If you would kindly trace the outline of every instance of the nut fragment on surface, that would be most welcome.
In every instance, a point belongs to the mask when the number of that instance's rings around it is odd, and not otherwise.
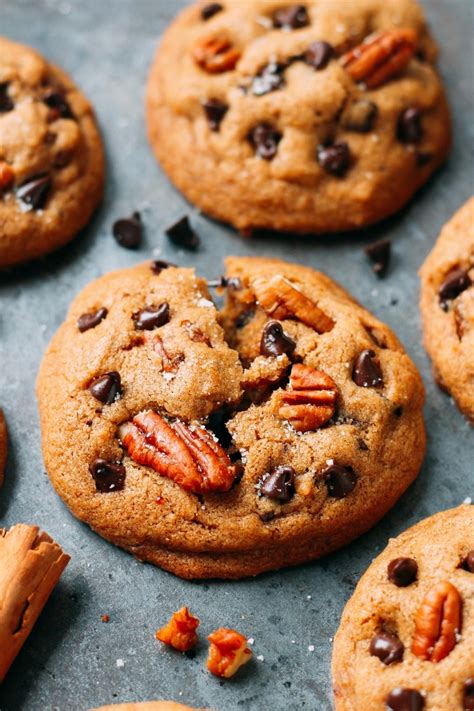
[[[211,643],[207,664],[208,670],[213,674],[220,677],[230,678],[236,673],[238,669],[249,661],[252,656],[252,652],[247,646],[247,641],[245,637],[234,630],[226,628],[219,628],[208,636],[208,639]]]
[[[194,59],[198,65],[208,73],[222,73],[228,71],[233,70],[241,56],[239,51],[233,47],[232,42],[226,38],[210,37],[199,41],[195,46],[192,53]]]
[[[181,652],[186,652],[193,648],[196,644],[198,640],[196,630],[200,624],[200,620],[189,612],[188,607],[184,607],[173,613],[172,617],[167,624],[156,632],[156,638],[165,644]]]
[[[289,388],[280,392],[278,400],[277,411],[279,417],[290,422],[294,429],[300,432],[315,431],[334,416],[337,393],[337,386],[331,377],[323,372],[302,364],[295,364],[291,370]]]
[[[439,662],[451,653],[457,642],[457,637],[461,631],[462,623],[462,598],[456,587],[447,581],[442,581],[434,586],[425,597],[417,613],[415,621],[415,631],[412,643],[412,653],[424,660],[428,660],[435,663]]]

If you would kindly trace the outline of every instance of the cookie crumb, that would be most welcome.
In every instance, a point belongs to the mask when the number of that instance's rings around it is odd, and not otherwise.
[[[103,614],[101,617],[101,621],[104,623],[108,623],[110,620],[110,616],[107,614]]]

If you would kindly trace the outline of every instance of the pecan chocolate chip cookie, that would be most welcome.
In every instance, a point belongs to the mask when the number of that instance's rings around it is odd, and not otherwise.
[[[3,481],[4,472],[6,464],[7,456],[8,443],[7,438],[7,431],[5,419],[2,411],[0,408],[0,486],[2,485]]]
[[[441,387],[449,392],[465,415],[474,423],[474,198],[471,198],[444,227],[435,246],[420,270],[421,284],[421,310],[423,321],[425,347],[432,360],[435,377]]]
[[[217,312],[205,282],[188,269],[173,267],[157,269],[154,263],[112,273],[90,284],[78,297],[47,351],[37,382],[46,468],[57,490],[75,514],[104,537],[145,559],[187,578],[214,577],[237,578],[313,559],[346,544],[373,525],[395,502],[418,473],[424,453],[423,390],[419,374],[392,332],[353,300],[339,285],[314,270],[268,258],[228,258],[226,276],[218,282],[227,293],[226,305]]]
[[[439,513],[419,523],[392,540],[366,571],[344,611],[339,629],[335,637],[333,655],[333,675],[336,711],[365,711],[369,709],[387,709],[392,711],[451,710],[467,711],[474,708],[474,509],[471,504]]]
[[[202,1],[184,10],[164,35],[150,72],[147,94],[147,117],[150,142],[164,170],[186,197],[209,215],[228,222],[247,232],[256,227],[307,233],[321,233],[360,228],[398,211],[444,160],[450,146],[450,119],[444,91],[435,67],[436,47],[428,32],[421,9],[414,0],[307,0],[301,4],[278,0],[224,0],[218,12],[208,13]]]
[[[0,268],[37,257],[65,244],[87,223],[102,196],[104,177],[104,162],[102,145],[91,106],[64,72],[48,62],[32,49],[0,37]]]

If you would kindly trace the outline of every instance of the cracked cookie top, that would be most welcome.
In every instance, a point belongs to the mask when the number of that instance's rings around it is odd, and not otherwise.
[[[102,196],[104,165],[102,145],[91,106],[87,100],[62,70],[48,62],[32,49],[0,37],[0,223],[2,227],[0,238],[0,268],[38,256],[64,244],[87,222]]]
[[[435,69],[436,48],[428,32],[421,9],[413,0],[361,0],[353,4],[344,0],[318,0],[296,3],[273,0],[224,0],[208,14],[205,2],[184,9],[163,37],[150,73],[147,94],[147,116],[150,141],[166,172],[187,197],[211,215],[247,230],[258,227],[312,233],[353,229],[372,223],[398,210],[444,159],[450,143],[450,120],[443,89]]]
[[[309,268],[269,259],[232,257],[227,260],[226,303],[218,312],[205,283],[189,269],[144,265],[107,275],[89,285],[76,299],[65,322],[52,341],[41,368],[38,385],[45,463],[52,481],[73,512],[106,537],[138,555],[191,578],[212,574],[236,577],[316,557],[356,537],[384,514],[418,473],[424,449],[423,390],[419,374],[394,334],[329,278]],[[186,552],[187,560],[178,565],[174,558]],[[203,564],[192,566],[193,556]]]

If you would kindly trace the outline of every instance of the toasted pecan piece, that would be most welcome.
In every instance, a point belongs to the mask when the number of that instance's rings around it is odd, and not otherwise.
[[[442,581],[435,585],[428,593],[424,599],[416,615],[415,622],[415,631],[412,643],[412,653],[424,660],[428,660],[437,663],[446,657],[456,645],[457,635],[461,632],[462,622],[462,598],[457,588],[448,581]]]
[[[181,652],[186,652],[193,648],[196,644],[198,640],[196,630],[200,624],[200,620],[189,612],[188,607],[183,607],[178,611],[173,613],[172,617],[167,624],[156,632],[156,638],[163,643],[168,645]]]
[[[235,674],[237,670],[251,659],[252,655],[251,651],[247,646],[247,641],[245,637],[234,630],[226,628],[220,628],[208,635],[208,639],[211,643],[207,664],[208,670],[215,675],[221,677],[229,678]]]
[[[201,40],[195,45],[192,52],[195,62],[208,73],[222,73],[228,71],[233,70],[240,58],[241,54],[233,45],[229,39],[220,37],[209,37]]]
[[[291,371],[289,388],[280,392],[277,401],[277,413],[280,419],[288,420],[295,429],[300,432],[315,431],[334,416],[337,393],[337,386],[330,376],[323,372],[302,364],[295,364]]]

